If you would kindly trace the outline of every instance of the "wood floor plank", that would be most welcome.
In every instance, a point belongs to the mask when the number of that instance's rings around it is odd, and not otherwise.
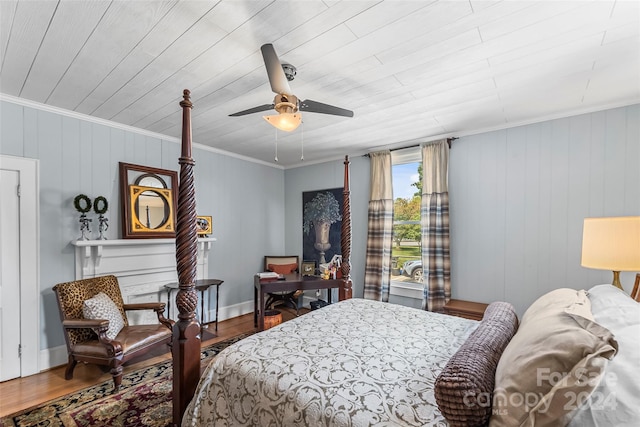
[[[67,381],[64,377],[66,365],[59,366],[37,374],[0,383],[0,417],[39,405],[50,400],[69,394],[111,379],[110,373],[95,365],[79,363],[74,370],[74,378]],[[244,333],[255,331],[252,313],[219,322],[217,336],[202,342],[203,347],[225,340]],[[124,374],[170,359],[171,355],[170,350],[163,351],[159,349],[142,358],[133,360],[124,366]],[[283,321],[289,320],[295,316],[295,310],[277,308],[283,313]],[[215,332],[215,324],[208,325],[208,331]],[[301,314],[309,310],[301,309]],[[206,337],[211,336],[207,332]]]

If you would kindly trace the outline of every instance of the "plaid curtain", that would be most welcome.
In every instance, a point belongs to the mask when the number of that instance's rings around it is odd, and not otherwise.
[[[376,153],[370,153],[371,165],[371,188],[368,212],[368,226],[364,289],[364,298],[381,301],[388,302],[390,286],[391,259],[393,224],[393,209],[391,167],[391,155],[389,150]]]
[[[447,177],[449,148],[446,140],[442,140],[422,147],[423,170],[423,180],[421,210],[421,225],[423,280],[423,299],[422,308],[431,311],[442,311],[443,306],[448,302],[451,296],[450,257],[449,222],[449,203]]]

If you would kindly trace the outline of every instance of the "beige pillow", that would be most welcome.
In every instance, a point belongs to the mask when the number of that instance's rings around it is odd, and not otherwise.
[[[83,316],[87,319],[104,319],[109,320],[109,326],[106,334],[109,339],[113,340],[124,327],[124,322],[121,314],[115,303],[104,293],[100,292],[90,299],[84,301],[83,306]]]
[[[540,426],[565,425],[570,419],[570,415],[599,383],[608,360],[614,356],[618,346],[610,331],[595,322],[591,313],[591,305],[585,291],[578,291],[570,289],[560,289],[547,293],[535,301],[523,316],[518,330],[504,351],[496,370],[492,414],[490,427],[509,426]]]

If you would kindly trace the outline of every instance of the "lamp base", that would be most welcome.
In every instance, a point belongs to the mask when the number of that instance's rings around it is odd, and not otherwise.
[[[619,271],[613,271],[613,279],[612,286],[614,286],[622,290],[624,290],[622,287],[619,277],[620,273]]]

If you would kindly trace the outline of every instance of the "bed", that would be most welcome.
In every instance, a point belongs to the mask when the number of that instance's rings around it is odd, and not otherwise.
[[[380,424],[420,426],[442,422],[433,394],[434,374],[439,372],[456,350],[477,327],[478,322],[375,301],[351,299],[319,309],[243,340],[231,349],[222,352],[206,370],[188,412],[185,425],[265,425],[300,426],[323,425]],[[378,398],[387,395],[394,397],[390,399]]]
[[[611,285],[601,285],[586,291],[559,289],[543,296],[530,307],[519,322],[510,303],[492,303],[481,322],[375,301],[352,299],[333,304],[244,339],[222,351],[206,369],[183,419],[182,426],[358,426],[391,425],[411,426],[480,425],[504,426],[511,425],[634,425],[640,418],[639,410],[633,399],[640,395],[640,388],[635,368],[640,365],[640,349],[635,337],[640,336],[639,304]]]

